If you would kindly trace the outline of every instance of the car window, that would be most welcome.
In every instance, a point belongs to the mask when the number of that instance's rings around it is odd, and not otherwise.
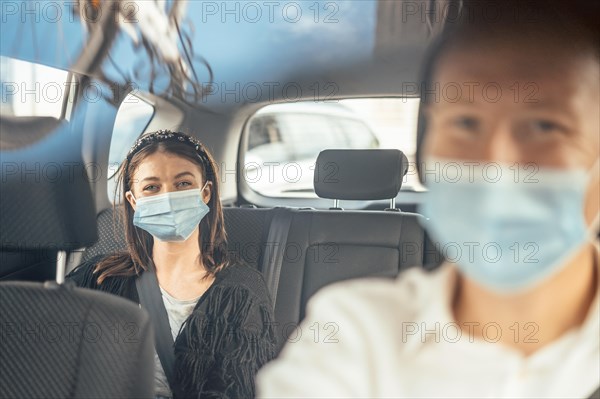
[[[115,175],[121,163],[126,156],[130,148],[138,137],[143,133],[150,122],[154,114],[154,106],[139,97],[132,94],[128,94],[119,107],[114,124],[110,147],[108,165],[108,194],[110,199],[114,200],[115,180]]]
[[[278,125],[276,119],[272,116],[266,115],[258,117],[252,119],[249,127],[248,150],[251,150],[263,145],[281,142],[281,137]]]
[[[68,71],[63,70],[13,58],[0,56],[0,81],[2,82],[0,92],[2,99],[0,103],[0,111],[3,116],[26,117],[51,117],[62,120],[63,114],[63,107],[66,107],[65,97],[69,97],[70,87],[68,83],[69,75]]]
[[[358,149],[365,148],[379,148],[379,142],[376,136],[364,122],[356,119],[349,119],[337,118],[335,120],[338,126],[337,127],[347,143],[348,148]]]
[[[323,146],[329,147],[343,144],[343,141],[337,131],[329,116],[325,114],[297,113],[282,113],[276,117],[280,122],[284,142],[291,150],[292,157],[283,161],[315,159]]]
[[[244,180],[250,188],[262,195],[277,197],[316,197],[313,188],[314,165],[319,152],[325,149],[361,149],[390,148],[399,149],[405,153],[412,164],[403,184],[404,190],[422,190],[414,166],[417,117],[419,99],[413,98],[367,98],[365,99],[348,99],[330,103],[301,102],[284,104],[274,104],[266,106],[251,117],[247,125],[244,158]]]

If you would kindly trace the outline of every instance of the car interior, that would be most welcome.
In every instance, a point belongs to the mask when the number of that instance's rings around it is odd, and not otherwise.
[[[257,25],[250,9],[218,2],[188,2],[184,40],[195,48],[192,59],[201,93],[178,92],[168,79],[171,69],[147,69],[153,62],[145,51],[152,46],[120,32],[95,68],[83,68],[71,50],[81,51],[81,43],[69,44],[70,36],[86,35],[76,20],[65,22],[64,32],[58,33],[50,10],[41,2],[11,4],[2,6],[2,104],[0,150],[2,173],[0,208],[0,316],[2,323],[1,397],[111,397],[151,397],[150,383],[128,386],[127,381],[151,377],[153,332],[147,316],[126,300],[101,293],[64,288],[64,276],[84,261],[127,249],[115,180],[116,172],[132,144],[144,133],[165,129],[184,132],[200,140],[212,152],[220,168],[221,195],[230,256],[261,272],[271,293],[280,348],[294,338],[294,328],[303,320],[307,301],[321,288],[344,280],[368,277],[393,278],[409,267],[435,268],[444,260],[419,223],[428,216],[415,213],[424,189],[419,183],[415,164],[420,68],[428,43],[442,31],[444,9],[461,2],[450,0],[414,2],[381,0],[377,1],[316,1],[314,5],[293,3],[304,17],[297,19],[285,6],[275,9],[275,22],[269,22],[265,9]],[[109,337],[130,332],[126,323],[134,320],[141,338],[135,346],[124,346]],[[46,336],[23,353],[22,334]],[[52,335],[71,334],[75,338],[52,345]],[[98,335],[102,345],[86,345],[88,335]],[[102,326],[103,334],[85,325]],[[71,328],[66,320],[82,322]]]

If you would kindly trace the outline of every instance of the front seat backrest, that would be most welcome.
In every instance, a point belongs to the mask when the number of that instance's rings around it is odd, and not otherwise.
[[[130,301],[103,293],[77,288],[70,284],[62,284],[67,252],[93,243],[96,239],[95,207],[85,167],[80,155],[81,143],[67,124],[62,126],[44,139],[27,147],[0,152],[2,171],[0,206],[0,251],[18,255],[11,266],[14,277],[20,268],[28,268],[28,254],[32,251],[47,251],[59,254],[52,263],[46,259],[49,268],[59,266],[55,282],[40,283],[17,281],[0,281],[0,397],[106,398],[153,397],[153,337],[147,313]]]
[[[61,286],[54,283],[6,282],[0,284],[0,398],[153,398],[153,337],[147,313],[142,311],[135,303],[119,297],[91,290]]]
[[[1,245],[0,280],[16,280],[43,281],[55,278],[55,263],[59,249],[70,251],[88,245],[97,239],[95,224],[95,210],[86,173],[86,166],[81,160],[77,137],[71,130],[71,125],[66,123],[49,123],[56,128],[52,134],[43,141],[31,144],[27,147],[0,151],[1,168],[2,172],[0,202],[0,241]],[[24,132],[8,129],[2,116],[0,126],[3,139]]]

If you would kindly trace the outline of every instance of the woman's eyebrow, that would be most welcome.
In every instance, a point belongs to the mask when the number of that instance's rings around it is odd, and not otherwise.
[[[177,179],[184,176],[188,175],[194,177],[195,177],[191,172],[187,171],[183,172],[182,172],[176,175],[174,178]]]
[[[146,177],[141,180],[141,182],[146,181],[157,181],[161,180],[157,177],[152,176],[150,177]]]

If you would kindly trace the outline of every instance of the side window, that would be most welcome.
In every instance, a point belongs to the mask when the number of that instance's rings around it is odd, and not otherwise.
[[[77,78],[67,71],[35,63],[4,56],[0,56],[0,95],[2,99],[0,103],[0,114],[6,126],[0,135],[0,150],[9,150],[26,147],[38,142],[54,132],[61,127],[67,125],[71,117],[77,89]]]
[[[2,99],[0,106],[1,116],[26,117],[52,117],[58,119],[65,117],[63,110],[67,103],[64,98],[69,96],[68,71],[7,57],[0,56],[0,73],[1,87],[0,92]]]
[[[154,107],[149,103],[134,95],[130,94],[125,97],[118,110],[113,129],[109,154],[108,167],[108,196],[111,201],[115,199],[116,179],[116,173],[122,162],[125,158],[130,148],[138,137],[143,133],[151,121],[154,114]]]

